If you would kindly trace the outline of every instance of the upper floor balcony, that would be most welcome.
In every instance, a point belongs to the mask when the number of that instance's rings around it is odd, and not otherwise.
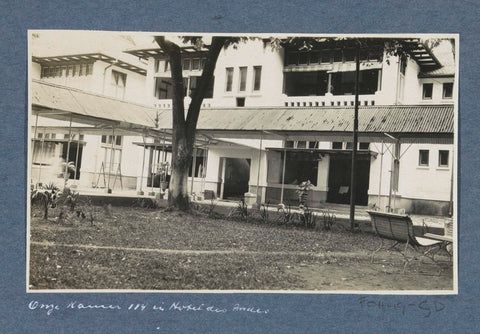
[[[286,107],[336,107],[355,106],[355,95],[335,95],[328,93],[323,96],[300,96],[290,97],[284,95],[283,100],[283,105]],[[372,106],[379,103],[378,102],[379,99],[378,94],[369,94],[367,95],[359,95],[359,105],[366,106]]]

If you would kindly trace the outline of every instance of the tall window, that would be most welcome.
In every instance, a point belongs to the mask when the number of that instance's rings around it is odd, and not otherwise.
[[[443,86],[443,99],[452,99],[453,95],[453,83],[444,83]]]
[[[41,78],[56,77],[66,77],[85,76],[93,74],[93,63],[81,63],[83,64],[67,65],[58,65],[54,66],[48,65],[42,65],[41,70]]]
[[[239,91],[245,91],[246,89],[247,70],[247,67],[240,67],[239,70]]]
[[[171,99],[172,97],[172,91],[173,91],[171,79],[169,78],[162,78],[159,77],[155,78],[155,83],[154,96],[158,99]]]
[[[260,66],[254,66],[254,83],[253,90],[256,91],[260,90],[261,82],[261,73],[262,67]]]
[[[429,150],[419,150],[419,166],[428,166],[429,164]]]
[[[422,98],[425,100],[431,100],[433,95],[433,84],[431,83],[426,83],[424,84],[423,85],[423,93]]]
[[[111,83],[111,84],[113,88],[114,95],[116,98],[123,99],[125,94],[126,80],[126,74],[112,70]]]
[[[226,68],[226,90],[227,92],[231,92],[232,91],[233,77],[233,68],[229,67],[230,68]]]
[[[449,151],[447,150],[439,150],[439,155],[438,166],[441,167],[448,167],[449,163]]]

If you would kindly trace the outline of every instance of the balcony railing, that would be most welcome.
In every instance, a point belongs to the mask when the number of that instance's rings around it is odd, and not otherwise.
[[[154,104],[155,107],[161,109],[171,109],[172,107],[172,99],[155,99]],[[202,103],[202,108],[211,108],[212,106],[212,99],[204,99]],[[185,97],[187,98],[184,98],[184,106],[187,110],[190,104],[191,100],[189,97]]]
[[[287,107],[353,107],[355,103],[355,95],[333,95],[329,95],[321,96],[308,96],[288,97],[284,97],[284,106]],[[376,104],[377,97],[374,93],[370,95],[359,95],[359,104],[362,106],[371,106]]]

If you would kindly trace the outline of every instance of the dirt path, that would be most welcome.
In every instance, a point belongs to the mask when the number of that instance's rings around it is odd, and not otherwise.
[[[126,247],[106,246],[75,244],[68,244],[48,242],[41,242],[33,241],[29,243],[32,245],[42,246],[78,248],[89,249],[97,249],[143,252],[152,252],[164,254],[202,255],[203,254],[207,255],[220,254],[234,254],[257,255],[282,255],[287,252],[261,251],[250,251],[234,249],[226,250],[190,250],[168,249],[136,248]],[[323,253],[318,253],[295,251],[288,251],[288,254],[295,255],[314,257],[322,259],[337,258],[350,258],[360,260],[365,260],[370,259],[370,255],[368,254],[357,252],[347,252],[335,253],[331,252]]]

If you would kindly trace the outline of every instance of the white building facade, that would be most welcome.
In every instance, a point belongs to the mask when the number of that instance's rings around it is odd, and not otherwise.
[[[143,137],[127,136],[115,132],[114,128],[100,128],[94,133],[82,129],[83,124],[66,121],[54,120],[40,116],[31,118],[32,132],[32,161],[31,178],[33,184],[53,182],[60,186],[64,183],[64,164],[66,160],[75,166],[75,170],[69,170],[68,186],[87,188],[136,189],[139,172],[137,164],[131,164],[132,159],[137,160],[142,158],[142,148],[131,143],[141,141]],[[135,103],[145,103],[145,91],[146,63],[121,51],[135,45],[131,40],[120,35],[110,35],[106,38],[99,33],[68,32],[63,35],[47,32],[41,32],[33,36],[30,47],[32,57],[31,70],[31,79],[39,82],[66,87],[100,96],[104,96]],[[76,47],[64,47],[65,40],[75,41]]]
[[[267,124],[264,138],[260,135],[250,135],[248,129],[239,128],[236,133],[246,130],[240,136],[228,135],[228,140],[240,145],[214,145],[201,153],[201,174],[197,157],[193,191],[198,194],[208,190],[223,199],[238,198],[248,192],[257,195],[259,202],[288,202],[298,204],[296,190],[302,181],[311,180],[313,187],[309,197],[309,205],[318,206],[324,203],[349,203],[351,134],[332,132],[330,138],[324,134],[301,132],[301,125],[295,134],[272,137],[266,133],[269,129]],[[221,51],[216,66],[213,85],[203,103],[203,109],[230,112],[233,118],[245,111],[283,108],[317,110],[326,109],[353,110],[355,98],[355,50],[317,47],[307,51],[286,47],[274,48],[258,38]],[[424,128],[417,141],[411,133],[408,140],[396,141],[394,132],[374,136],[360,135],[358,147],[357,204],[417,213],[446,215],[451,213],[453,197],[454,157],[453,131],[446,137]],[[364,109],[374,110],[385,106],[404,106],[406,110],[420,112],[423,105],[433,109],[453,106],[455,69],[450,40],[440,43],[441,60],[423,44],[414,56],[402,59],[384,54],[382,48],[372,48],[360,54],[360,116]],[[168,60],[159,53],[155,55],[139,48],[127,52],[149,61],[146,86],[152,103],[161,110],[169,110],[171,106],[170,74]],[[186,89],[185,104],[189,103],[189,92],[194,89],[204,61],[204,52],[184,52],[183,61],[183,72]],[[402,115],[396,115],[396,122],[402,122]]]

